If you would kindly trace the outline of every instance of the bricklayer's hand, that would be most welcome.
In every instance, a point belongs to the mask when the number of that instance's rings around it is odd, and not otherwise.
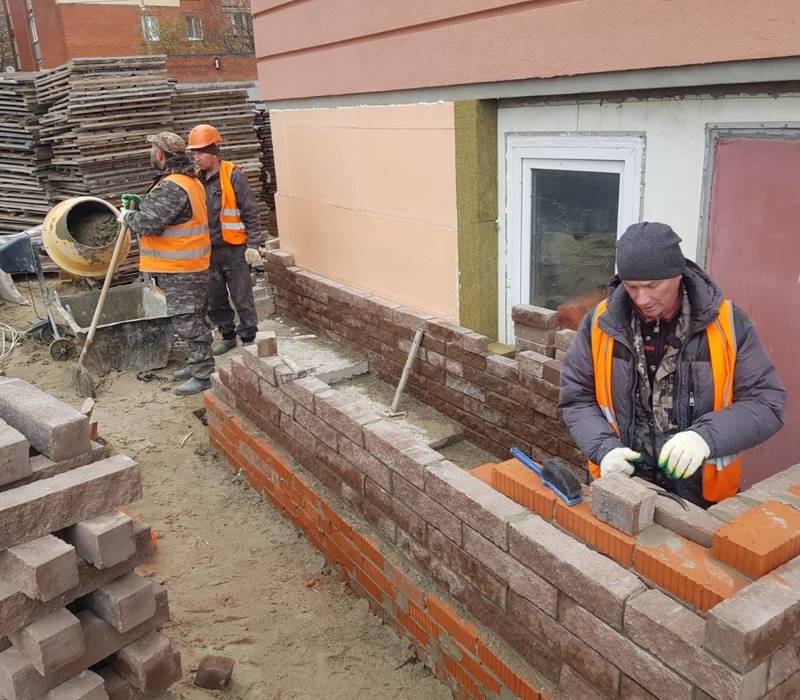
[[[133,214],[134,214],[134,210],[125,208],[121,208],[117,217],[117,221],[124,226],[126,218]]]
[[[621,474],[625,476],[632,476],[634,472],[634,465],[630,463],[639,461],[642,457],[641,453],[625,447],[621,447],[610,450],[602,459],[600,465],[601,477],[605,477],[611,474]]]
[[[710,448],[703,438],[697,433],[693,431],[684,431],[676,434],[664,444],[659,457],[659,467],[665,470],[668,475],[674,478],[688,478],[697,470],[710,455]]]
[[[255,248],[247,248],[245,252],[245,259],[247,264],[252,266],[260,262],[261,258],[259,251]]]

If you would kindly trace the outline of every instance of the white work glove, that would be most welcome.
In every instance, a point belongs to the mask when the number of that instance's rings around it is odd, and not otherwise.
[[[247,264],[252,266],[260,262],[261,258],[259,251],[255,248],[247,248],[245,251],[245,259]]]
[[[697,433],[693,431],[684,431],[676,434],[664,444],[659,457],[658,465],[670,476],[674,478],[688,478],[699,468],[710,455],[710,448],[704,439]]]
[[[125,219],[131,215],[135,213],[135,210],[127,209],[124,208],[119,210],[119,213],[117,217],[117,221],[121,224],[125,224]]]
[[[611,474],[621,474],[627,476],[632,476],[635,470],[634,465],[630,463],[640,460],[642,457],[640,453],[626,447],[622,447],[611,449],[602,459],[600,465],[601,477],[605,477]]]

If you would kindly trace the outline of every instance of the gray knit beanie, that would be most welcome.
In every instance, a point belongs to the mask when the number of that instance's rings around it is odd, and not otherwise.
[[[641,222],[629,226],[617,243],[617,266],[619,279],[638,281],[667,279],[683,274],[685,266],[685,258],[680,248],[681,238],[666,224],[655,222]]]

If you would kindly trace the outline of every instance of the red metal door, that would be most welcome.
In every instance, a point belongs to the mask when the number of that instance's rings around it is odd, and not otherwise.
[[[800,461],[800,365],[798,359],[800,341],[800,139],[733,137],[720,137],[716,143],[710,206],[707,269],[723,290],[753,321],[761,341],[776,367],[789,395],[785,426],[776,436],[744,455],[745,486],[751,484]]]

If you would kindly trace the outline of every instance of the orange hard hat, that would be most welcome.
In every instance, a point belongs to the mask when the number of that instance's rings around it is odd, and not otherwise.
[[[200,124],[191,129],[188,138],[188,150],[199,149],[215,144],[219,144],[223,143],[223,139],[216,128],[207,124]]]

